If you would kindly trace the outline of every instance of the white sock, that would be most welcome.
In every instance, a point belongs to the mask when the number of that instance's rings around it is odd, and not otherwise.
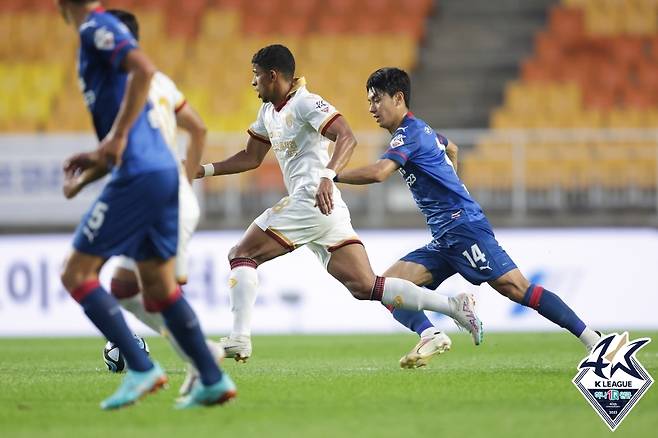
[[[256,301],[258,284],[258,276],[255,268],[246,266],[239,266],[231,270],[229,281],[229,291],[231,306],[231,310],[233,314],[233,327],[231,333],[231,337],[242,336],[250,336],[251,332],[251,324],[252,312]]]
[[[145,310],[141,295],[135,295],[135,296],[119,300],[120,305],[134,315],[139,320],[153,330],[167,339],[176,353],[186,362],[191,363],[190,359],[184,352],[173,337],[170,334],[160,313],[150,313]]]
[[[431,326],[422,331],[420,335],[421,338],[431,336],[439,332],[436,327],[432,326]]]
[[[591,350],[601,338],[601,336],[593,330],[588,327],[586,327],[579,337],[579,339],[585,346],[589,350]]]
[[[452,311],[448,297],[442,295],[438,293],[420,287],[406,280],[388,277],[385,278],[384,289],[381,302],[387,305],[407,310],[428,310],[438,312],[448,316],[452,316]]]

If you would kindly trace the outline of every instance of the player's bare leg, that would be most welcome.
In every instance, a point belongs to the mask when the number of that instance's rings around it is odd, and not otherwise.
[[[237,245],[229,251],[229,260],[231,267],[231,272],[229,280],[229,291],[231,306],[231,310],[233,314],[233,324],[230,336],[220,339],[227,357],[232,357],[237,361],[245,362],[252,355],[251,329],[252,314],[258,290],[258,276],[256,270],[257,266],[267,261],[289,252],[290,248],[285,247],[257,225],[251,224]]]
[[[600,333],[591,329],[576,315],[574,311],[555,294],[538,285],[532,284],[525,278],[519,269],[513,269],[497,279],[490,282],[491,287],[511,300],[534,309],[540,314],[552,322],[568,330],[582,342],[588,350],[592,349],[601,338]]]

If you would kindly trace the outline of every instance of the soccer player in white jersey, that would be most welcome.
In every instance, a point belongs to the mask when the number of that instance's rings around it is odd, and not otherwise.
[[[481,321],[475,316],[472,296],[465,294],[450,298],[423,289],[406,280],[376,276],[373,272],[363,245],[352,227],[349,212],[332,180],[337,171],[342,170],[349,160],[357,142],[347,122],[331,104],[307,90],[304,78],[294,78],[295,62],[292,53],[283,45],[272,45],[260,49],[252,58],[254,76],[252,83],[263,103],[256,120],[248,130],[249,137],[245,149],[222,161],[199,166],[198,177],[238,173],[259,167],[270,148],[276,154],[289,195],[255,219],[238,244],[229,251],[231,270],[229,283],[231,303],[234,320],[231,335],[223,340],[227,356],[246,361],[252,351],[250,336],[252,310],[256,299],[258,285],[257,266],[306,244],[328,271],[358,299],[378,301],[385,305],[412,310],[426,309],[446,314],[470,331],[476,344],[481,342],[482,334]],[[328,151],[330,141],[335,142],[334,154],[330,157]],[[449,338],[443,347],[450,348]]]
[[[149,114],[150,122],[159,127],[164,138],[179,163],[179,232],[175,271],[177,281],[181,286],[187,283],[188,264],[187,247],[190,239],[198,224],[200,213],[199,205],[191,185],[191,177],[196,173],[205,144],[206,129],[202,119],[187,101],[171,79],[161,72],[156,72],[151,81],[148,97],[153,107]],[[150,313],[145,308],[141,293],[141,287],[135,260],[125,256],[118,256],[119,260],[111,281],[111,292],[125,309],[130,311],[143,323],[169,340],[177,354],[187,363],[188,371],[187,376],[179,391],[182,396],[188,394],[199,373],[190,360],[167,330],[162,316],[158,313]],[[104,171],[90,171],[80,175],[74,179],[67,179],[64,189],[65,195],[69,198],[73,197],[86,185],[99,177],[104,175]],[[135,38],[139,41],[139,26],[136,18],[132,13],[121,10],[107,10],[126,25]],[[185,153],[186,159],[181,163],[177,139],[177,127],[184,129],[191,137]],[[207,340],[208,347],[218,360],[223,357],[223,349],[215,342]]]

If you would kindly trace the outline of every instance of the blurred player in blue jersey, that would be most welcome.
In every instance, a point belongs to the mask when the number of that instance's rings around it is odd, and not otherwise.
[[[368,94],[369,110],[379,125],[390,132],[392,136],[388,148],[380,160],[371,165],[339,172],[334,181],[350,184],[370,184],[384,181],[396,171],[402,175],[417,205],[426,218],[433,240],[425,246],[409,253],[387,270],[383,275],[407,279],[419,285],[435,289],[447,278],[458,273],[475,285],[486,282],[498,292],[512,300],[534,309],[547,319],[571,332],[590,350],[599,339],[600,334],[587,327],[569,307],[555,294],[536,284],[530,284],[496,240],[492,228],[478,203],[474,201],[457,175],[446,149],[456,158],[456,147],[443,136],[409,112],[410,92],[410,79],[406,72],[396,68],[384,68],[376,71],[367,79],[366,89]],[[423,312],[411,312],[395,309],[394,316],[402,323],[421,334],[421,340],[414,350],[401,359],[401,366],[413,368],[424,364],[434,352],[427,344],[433,329]]]
[[[155,121],[176,160],[180,162],[181,154],[177,139],[177,127],[185,130],[189,135],[189,141],[185,153],[185,159],[179,163],[179,229],[175,271],[177,281],[181,286],[187,283],[188,243],[198,223],[200,212],[198,202],[194,194],[189,175],[194,175],[204,148],[206,136],[206,129],[203,120],[178,89],[173,81],[163,73],[159,71],[152,77],[148,99],[153,108],[149,111],[149,121]],[[179,356],[186,362],[187,375],[178,393],[183,397],[189,394],[199,376],[197,369],[169,332],[161,314],[148,312],[145,307],[135,261],[125,256],[120,256],[111,280],[110,292],[124,309],[128,310],[143,323],[166,338]],[[85,186],[107,174],[108,169],[94,167],[65,180],[63,188],[64,195],[68,198],[76,196]],[[134,14],[121,10],[106,10],[125,24],[134,38],[139,42],[139,24]],[[207,344],[216,360],[221,360],[225,353],[220,344],[208,339]]]
[[[116,299],[106,292],[99,283],[98,274],[104,263],[110,256],[123,254],[136,260],[143,287],[144,300],[148,311],[161,313],[169,330],[199,370],[200,380],[187,397],[177,404],[177,408],[222,403],[235,396],[237,390],[230,378],[219,369],[207,346],[196,315],[182,295],[173,275],[178,236],[178,166],[157,126],[152,125],[147,115],[151,107],[147,100],[151,79],[157,70],[147,56],[141,51],[127,28],[115,17],[105,12],[98,1],[82,0],[57,0],[57,4],[66,22],[75,26],[80,36],[78,74],[85,102],[91,113],[100,144],[96,151],[74,155],[63,166],[69,179],[91,168],[111,168],[111,177],[101,194],[83,218],[75,233],[72,252],[66,262],[61,278],[66,289],[81,305],[89,318],[107,339],[118,345],[130,369],[118,390],[101,404],[102,409],[116,409],[133,403],[143,396],[160,388],[168,381],[160,365],[152,363],[144,351],[138,348],[122,315]]]

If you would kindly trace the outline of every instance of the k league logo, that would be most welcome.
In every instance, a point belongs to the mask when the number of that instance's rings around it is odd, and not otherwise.
[[[651,338],[641,338],[629,342],[628,332],[620,334],[614,333],[602,338],[589,355],[580,364],[578,368],[580,370],[573,380],[574,384],[613,432],[653,383],[653,379],[639,362],[635,356],[640,349],[650,342]]]

